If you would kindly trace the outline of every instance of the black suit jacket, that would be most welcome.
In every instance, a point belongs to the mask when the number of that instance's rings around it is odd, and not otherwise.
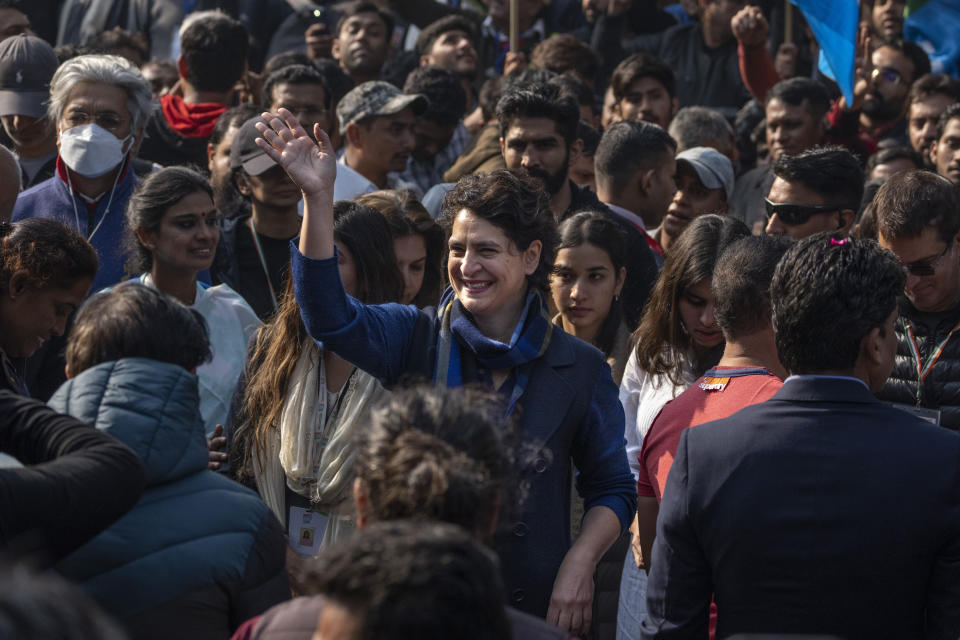
[[[718,609],[717,638],[737,633],[779,632],[832,634],[846,639],[915,638],[957,639],[960,634],[960,436],[881,403],[856,380],[809,378],[792,379],[766,403],[751,406],[727,418],[686,430],[681,439],[661,503],[648,588],[648,617],[643,624],[644,638],[707,638],[708,606],[713,593]]]

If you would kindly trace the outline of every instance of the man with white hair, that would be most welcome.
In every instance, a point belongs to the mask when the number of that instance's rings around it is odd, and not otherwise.
[[[123,58],[104,55],[86,55],[71,59],[59,67],[51,82],[48,118],[58,129],[58,153],[56,175],[21,193],[14,209],[13,220],[37,217],[54,219],[76,230],[91,242],[98,252],[100,267],[93,284],[93,291],[119,282],[124,277],[123,232],[125,206],[138,181],[130,166],[143,135],[145,122],[151,110],[151,88],[139,71]]]

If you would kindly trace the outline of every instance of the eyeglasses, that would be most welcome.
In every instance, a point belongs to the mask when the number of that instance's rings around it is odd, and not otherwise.
[[[880,77],[885,81],[894,85],[899,84],[902,80],[902,74],[897,69],[888,66],[884,67],[877,67],[872,70],[870,79],[875,80]]]
[[[764,198],[768,219],[776,214],[780,221],[788,225],[795,226],[805,224],[814,214],[827,213],[840,210],[837,206],[823,205],[804,205],[788,203],[775,203],[767,198]]]
[[[944,250],[934,262],[925,262],[921,261],[908,263],[903,265],[906,270],[912,275],[919,277],[928,277],[934,275],[939,265],[943,260],[947,253],[952,248],[953,242],[947,244]]]

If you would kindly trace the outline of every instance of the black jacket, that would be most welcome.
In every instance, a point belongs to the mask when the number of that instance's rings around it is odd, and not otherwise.
[[[207,150],[208,137],[186,138],[182,136],[170,127],[160,107],[156,106],[152,112],[146,123],[146,133],[139,151],[139,157],[164,166],[183,165],[191,165],[204,169],[207,164]]]
[[[941,410],[941,425],[957,431],[960,426],[960,330],[947,342],[939,359],[922,383],[918,385],[917,365],[911,349],[911,342],[907,329],[907,321],[912,325],[917,345],[922,359],[925,364],[938,345],[960,321],[960,306],[949,313],[939,314],[932,320],[925,320],[910,303],[904,300],[901,304],[901,315],[896,324],[897,340],[897,353],[893,371],[878,396],[881,400],[917,406],[919,389],[919,406]]]
[[[108,527],[130,509],[140,497],[145,485],[144,469],[138,457],[123,444],[69,416],[59,414],[41,403],[5,390],[0,390],[0,450],[13,456],[26,466],[22,468],[0,468],[0,547],[15,557],[33,556],[32,561],[42,566],[49,566],[82,545]]]

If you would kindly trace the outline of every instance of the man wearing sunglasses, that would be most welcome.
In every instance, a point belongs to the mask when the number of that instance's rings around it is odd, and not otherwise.
[[[849,148],[857,148],[869,154],[884,146],[906,146],[910,144],[906,120],[907,100],[912,83],[918,78],[931,70],[928,55],[916,44],[905,41],[890,41],[876,48],[857,70],[853,103],[849,105],[842,98],[836,102],[830,116],[831,130],[830,139]]]
[[[960,263],[960,198],[956,187],[949,180],[928,171],[911,171],[894,175],[879,189],[874,200],[879,243],[894,253],[906,270],[905,297],[900,306],[900,317],[896,324],[898,348],[893,372],[878,396],[884,400],[929,411],[922,416],[955,430],[960,428]]]
[[[770,235],[785,235],[797,240],[822,231],[848,233],[853,223],[863,194],[864,177],[858,161],[849,151],[840,147],[817,147],[794,156],[782,155],[773,166],[774,180],[765,201],[767,216],[766,233]]]

